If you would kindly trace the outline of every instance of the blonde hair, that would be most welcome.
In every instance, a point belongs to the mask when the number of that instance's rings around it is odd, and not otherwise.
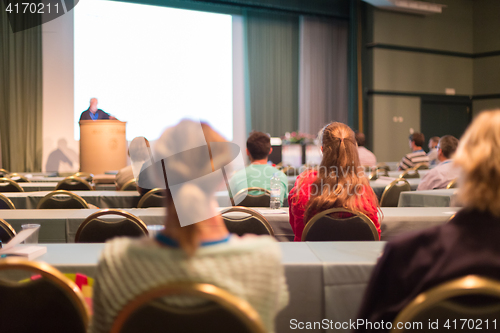
[[[488,211],[494,215],[500,216],[500,109],[482,112],[473,122],[466,131],[461,139],[455,155],[454,163],[462,168],[463,174],[459,182],[459,198],[466,207],[477,209],[481,211]]]
[[[191,177],[208,169],[212,172],[222,164],[225,164],[224,155],[228,155],[224,145],[210,144],[220,142],[227,142],[227,140],[205,123],[201,123],[201,127],[207,146],[210,159],[208,166],[202,157],[195,154],[188,154],[175,160],[170,166],[166,165],[170,172],[177,177],[171,177],[179,179],[186,177]],[[200,244],[199,233],[200,235],[200,223],[194,223],[189,225],[181,226],[178,214],[167,179],[166,177],[166,198],[167,214],[165,224],[165,232],[179,243],[180,248],[189,256],[193,256]],[[209,197],[213,195],[217,184],[206,182],[203,188],[190,184],[184,186],[182,196],[181,205],[191,205],[187,209],[197,210],[197,205],[202,205],[207,202]],[[174,132],[183,132],[185,140],[171,140],[179,137],[178,133],[170,135],[162,136],[160,146],[155,148],[161,151],[166,155],[172,149],[168,145],[181,146],[189,146],[189,137],[192,131],[200,127],[195,122],[188,120],[184,120],[172,129]],[[165,163],[169,163],[167,158]]]

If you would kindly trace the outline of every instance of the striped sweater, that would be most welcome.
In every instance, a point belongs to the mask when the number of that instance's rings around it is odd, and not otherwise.
[[[420,163],[426,163],[428,167],[429,165],[429,158],[427,155],[424,150],[419,150],[408,154],[404,156],[398,166],[399,171],[400,170],[406,170],[411,168]]]
[[[274,332],[274,316],[288,304],[288,291],[281,262],[280,248],[275,240],[268,236],[250,236],[240,237],[232,235],[229,242],[199,248],[193,257],[188,258],[182,250],[161,246],[154,239],[148,238],[137,239],[117,238],[107,243],[101,255],[94,286],[93,307],[94,313],[89,331],[94,333],[109,332],[115,318],[122,308],[130,301],[143,292],[165,283],[183,281],[213,284],[248,302],[258,312],[267,331]],[[200,301],[187,297],[168,298],[169,304],[180,306],[196,306]]]

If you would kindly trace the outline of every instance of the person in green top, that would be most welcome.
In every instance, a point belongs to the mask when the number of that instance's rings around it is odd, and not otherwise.
[[[280,201],[282,205],[288,194],[287,191],[287,176],[282,172],[268,164],[268,157],[272,151],[269,135],[262,132],[253,131],[247,140],[246,146],[247,146],[246,152],[249,157],[251,164],[246,168],[235,173],[230,179],[229,184],[233,195],[246,188],[253,187],[258,187],[270,190],[270,181],[274,174],[278,173],[282,185]]]

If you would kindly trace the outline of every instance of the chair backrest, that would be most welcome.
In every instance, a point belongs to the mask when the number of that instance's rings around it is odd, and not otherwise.
[[[89,312],[81,291],[74,283],[53,267],[45,263],[33,262],[18,258],[5,258],[0,261],[0,271],[26,271],[32,274],[41,275],[39,279],[18,282],[8,281],[0,281],[0,293],[2,300],[0,304],[0,332],[13,332],[26,333],[30,332],[77,333],[85,333],[89,322]]]
[[[420,176],[418,172],[419,171],[413,168],[411,168],[404,171],[404,172],[400,174],[399,178],[403,178],[407,179],[412,178],[420,178]]]
[[[129,213],[122,210],[111,209],[107,209],[92,214],[85,219],[77,230],[75,237],[75,243],[103,243],[110,239],[118,236],[139,237],[149,234],[147,227],[142,220],[132,214]],[[124,218],[118,221],[108,220],[104,220],[99,217],[105,216],[107,215],[120,216]]]
[[[243,189],[238,192],[234,196],[234,201],[238,206],[251,207],[270,207],[270,191],[266,189],[258,187],[251,187],[249,188]]]
[[[378,232],[373,222],[365,214],[342,208],[332,208],[319,213],[313,216],[307,223],[302,234],[302,241],[370,241],[379,240]]]
[[[420,294],[400,312],[394,321],[392,332],[418,332],[419,328],[413,324],[399,330],[396,323],[421,323],[420,331],[428,329],[430,323],[438,321],[440,331],[445,331],[446,322],[452,330],[470,332],[477,328],[492,332],[497,330],[494,324],[500,315],[500,282],[486,278],[473,275],[469,275],[439,285]],[[488,321],[490,326],[485,326]]]
[[[380,207],[397,207],[398,205],[400,193],[404,191],[411,191],[411,187],[407,180],[403,178],[398,178],[390,183],[390,184],[386,186],[382,195],[380,202]]]
[[[221,215],[228,230],[230,232],[241,236],[245,234],[268,235],[274,236],[274,230],[265,217],[255,210],[246,207],[238,206],[230,207],[221,211]],[[230,216],[230,213],[244,213],[244,216],[235,218]]]
[[[2,242],[4,244],[8,242],[14,237],[15,237],[16,233],[12,226],[9,223],[2,219],[0,219],[0,239]]]
[[[0,209],[15,209],[15,207],[11,200],[9,198],[4,195],[0,193]]]
[[[147,192],[140,200],[138,204],[137,208],[160,207],[165,207],[166,205],[166,197],[165,190],[160,188],[156,188]]]
[[[0,177],[4,177],[8,176],[8,175],[10,172],[8,170],[1,168],[0,169]]]
[[[7,177],[14,181],[18,183],[23,182],[30,182],[26,177],[20,174],[16,173],[11,173],[6,176]]]
[[[136,179],[131,179],[124,184],[120,190],[123,191],[137,191],[137,184]]]
[[[388,177],[389,175],[387,170],[383,168],[380,169],[378,168],[374,170],[373,169],[369,176],[369,180],[376,180],[381,176],[383,176]]]
[[[88,182],[92,182],[94,177],[94,175],[90,173],[84,172],[78,172],[73,175],[73,176],[84,179]]]
[[[212,285],[197,283],[177,283],[158,287],[145,293],[128,303],[118,315],[110,331],[112,333],[144,332],[153,333],[166,332],[166,328],[171,332],[181,333],[202,332],[233,333],[264,333],[265,329],[257,312],[244,300],[238,298],[224,290]],[[198,306],[180,308],[168,304],[168,297],[179,297],[185,296],[194,297],[207,301]]]
[[[412,169],[417,170],[424,170],[429,169],[429,164],[424,162],[420,163],[419,163],[415,165]]]
[[[458,178],[456,178],[451,181],[450,182],[446,187],[446,189],[457,188],[458,186]]]
[[[60,181],[56,186],[56,190],[78,191],[79,190],[93,190],[93,188],[85,179],[77,177],[78,176],[69,176]]]
[[[18,184],[15,181],[8,178],[0,178],[0,192],[24,192],[24,189]]]
[[[36,209],[89,209],[87,202],[80,196],[68,191],[64,190],[57,190],[51,192],[42,198],[38,204]]]

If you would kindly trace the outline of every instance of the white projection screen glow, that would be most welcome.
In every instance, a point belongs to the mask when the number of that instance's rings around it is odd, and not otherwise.
[[[141,135],[155,141],[165,128],[184,118],[200,119],[208,122],[230,141],[233,136],[232,84],[232,17],[228,15],[102,0],[85,0],[79,2],[74,11],[74,65],[75,93],[74,97],[75,139],[79,140],[80,133],[78,123],[81,112],[88,108],[90,97],[98,98],[98,107],[122,121],[127,121],[127,141]]]

